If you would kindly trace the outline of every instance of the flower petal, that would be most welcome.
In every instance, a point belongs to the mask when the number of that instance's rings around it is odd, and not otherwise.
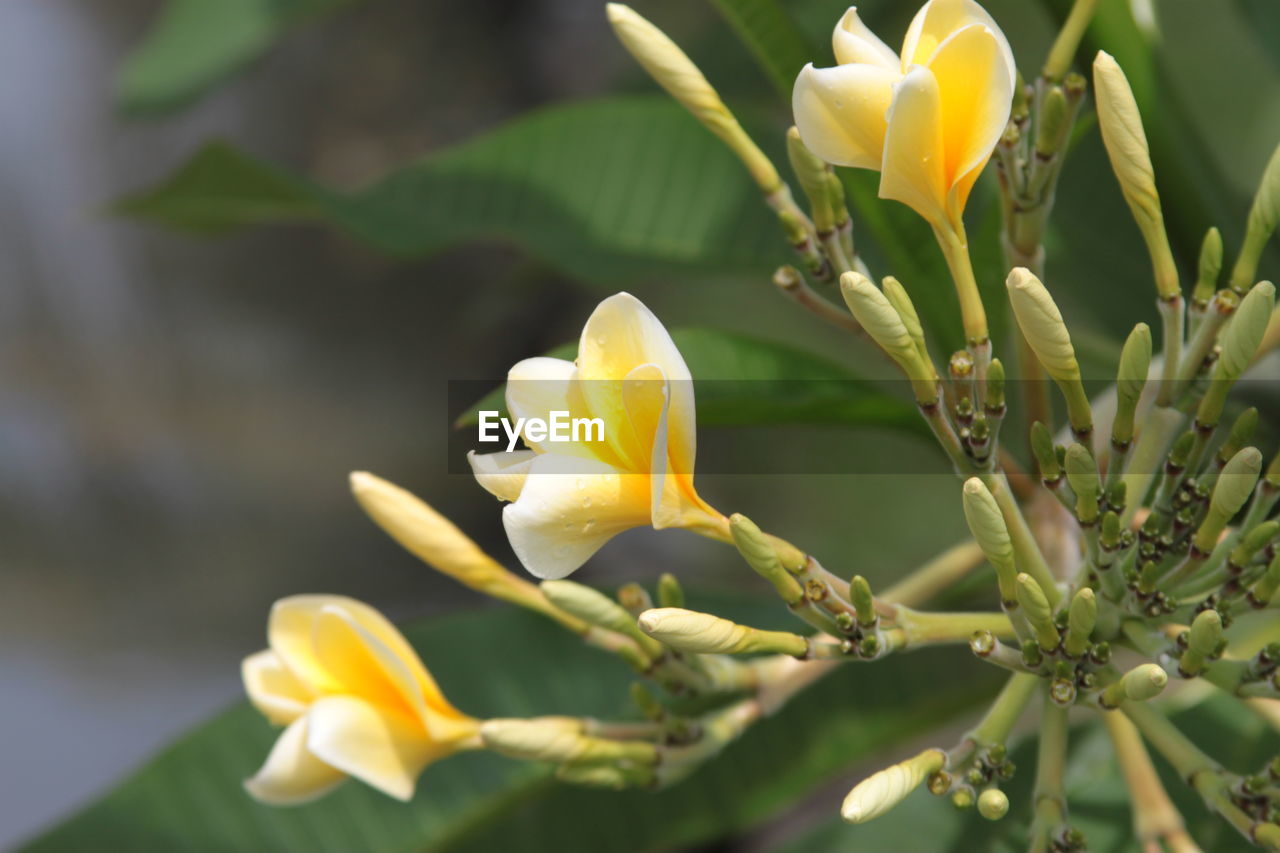
[[[603,462],[553,454],[542,454],[533,461],[518,500],[506,506],[503,513],[504,526],[514,551],[527,570],[537,577],[548,579],[564,578],[578,568],[613,536],[630,528],[648,524],[650,520],[649,479],[647,475],[622,471]]]
[[[851,6],[837,24],[833,33],[833,50],[838,64],[866,64],[875,65],[895,72],[899,70],[900,61],[898,55],[871,31],[861,20],[857,13],[856,7]]]
[[[242,663],[242,677],[247,694],[252,704],[273,724],[282,725],[291,723],[303,714],[314,695],[285,665],[283,661],[274,651],[268,649],[246,657]]]
[[[621,382],[637,365],[656,364],[671,383],[669,452],[685,466],[692,468],[696,448],[694,400],[690,371],[668,332],[654,314],[635,297],[625,292],[612,296],[600,303],[586,323],[580,340],[578,356],[578,375],[583,381],[581,391],[591,415],[604,418],[606,442],[617,448],[619,459],[614,463],[629,470],[644,471],[650,466],[651,447],[631,430],[616,429],[625,416]],[[607,463],[616,461],[600,455]]]
[[[330,791],[346,778],[345,774],[319,759],[308,750],[306,745],[309,725],[307,716],[303,716],[291,723],[278,738],[263,765],[255,775],[244,782],[244,787],[257,800],[272,805],[294,805],[308,802]]]
[[[927,220],[936,224],[945,221],[946,187],[944,180],[944,148],[941,130],[941,106],[939,86],[931,70],[918,66],[911,69],[897,86],[889,113],[879,194],[881,198],[893,199],[908,205]]]
[[[412,798],[417,778],[428,763],[451,752],[451,747],[432,742],[412,718],[379,710],[371,703],[349,696],[332,696],[317,701],[308,712],[307,750],[325,763],[399,800],[406,801]]]
[[[942,131],[946,160],[944,172],[949,187],[985,165],[1006,127],[1011,109],[1012,93],[999,51],[1000,46],[991,30],[981,25],[972,25],[953,33],[936,51],[928,65],[938,83],[941,101]]]
[[[880,169],[885,144],[886,118],[892,100],[894,83],[902,78],[896,71],[873,65],[852,64],[817,70],[810,63],[798,75],[793,92],[793,117],[804,144],[818,157],[836,165],[872,169]]]
[[[484,488],[500,500],[508,502],[514,501],[518,498],[531,464],[536,454],[528,450],[480,454],[470,451],[467,457],[477,482]]]
[[[901,70],[905,74],[912,65],[928,64],[936,51],[951,34],[967,26],[978,24],[990,30],[998,43],[1010,89],[1016,84],[1016,64],[1011,50],[1006,39],[995,20],[974,0],[929,0],[918,12],[908,29],[901,54]]]
[[[573,362],[549,357],[537,357],[520,361],[508,371],[505,400],[512,419],[525,418],[549,419],[552,411],[567,411],[570,417],[585,416],[585,403],[582,398],[577,368]],[[530,441],[526,435],[521,435],[527,447],[539,453],[550,452],[593,458],[598,455],[600,448],[586,443]]]

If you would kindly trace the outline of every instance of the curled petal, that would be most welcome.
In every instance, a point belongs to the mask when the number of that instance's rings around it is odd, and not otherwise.
[[[880,197],[899,201],[909,206],[927,220],[936,225],[945,221],[947,189],[944,170],[945,156],[941,122],[941,97],[937,80],[929,68],[918,66],[911,69],[897,86],[890,109],[881,170]]]
[[[853,64],[817,70],[810,63],[799,73],[793,92],[793,113],[797,128],[805,145],[817,156],[834,165],[873,169],[880,168],[885,141],[886,118],[893,96],[893,85],[902,77],[896,71],[873,65]]]
[[[968,26],[978,24],[991,31],[998,43],[998,49],[1010,89],[1015,85],[1017,71],[1012,51],[997,23],[975,0],[930,0],[918,12],[908,29],[901,54],[901,70],[905,74],[912,65],[929,64],[935,53],[950,35]]]
[[[837,64],[868,64],[878,66],[891,71],[898,72],[900,61],[898,55],[871,31],[861,20],[855,7],[850,7],[837,24],[833,33],[833,49]]]
[[[278,738],[264,764],[254,776],[244,782],[245,789],[257,800],[272,805],[296,805],[315,799],[330,791],[345,779],[345,774],[321,760],[307,749],[309,722],[304,715],[291,723]]]
[[[281,658],[273,651],[268,649],[249,656],[242,662],[242,678],[249,700],[271,723],[279,725],[291,723],[303,714],[314,695],[285,665]]]
[[[603,462],[553,454],[543,454],[534,459],[519,498],[504,508],[503,521],[510,542],[517,556],[528,571],[542,579],[562,579],[578,568],[612,537],[626,529],[651,523],[649,476],[625,472]]]
[[[371,703],[349,696],[332,696],[317,701],[308,712],[307,750],[325,763],[399,800],[406,801],[412,798],[416,779],[429,762],[452,751],[450,747],[431,741],[414,719],[391,712],[381,711]]]
[[[502,501],[510,502],[518,499],[530,467],[535,456],[533,451],[498,452],[487,454],[477,454],[472,450],[467,457],[477,482],[485,489]]]
[[[568,412],[570,417],[585,416],[585,405],[577,379],[578,372],[574,362],[548,357],[537,357],[520,361],[509,370],[507,378],[506,395],[507,406],[512,418],[536,418],[548,420],[552,411]],[[600,453],[600,447],[571,442],[535,442],[522,435],[526,445],[538,453],[554,451],[562,454],[594,458]]]

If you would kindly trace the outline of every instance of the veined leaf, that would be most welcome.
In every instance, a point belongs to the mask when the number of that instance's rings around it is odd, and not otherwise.
[[[568,788],[550,780],[547,769],[486,754],[462,754],[427,769],[414,802],[404,805],[352,781],[316,804],[279,810],[256,804],[241,788],[240,780],[257,769],[276,733],[247,705],[239,705],[178,741],[105,798],[24,848],[31,853],[92,849],[215,851],[239,850],[430,851],[554,850],[629,853],[713,840],[760,823],[790,800],[870,754],[908,738],[973,703],[992,683],[956,660],[968,653],[956,649],[915,654],[885,665],[852,665],[806,691],[778,715],[753,727],[742,740],[681,785],[664,792],[604,792]],[[588,714],[618,717],[626,695],[627,672],[602,654],[582,648],[575,638],[531,614],[504,608],[454,616],[420,625],[406,632],[454,703],[476,715]],[[786,611],[774,602],[694,596],[693,605],[757,624],[786,624]]]

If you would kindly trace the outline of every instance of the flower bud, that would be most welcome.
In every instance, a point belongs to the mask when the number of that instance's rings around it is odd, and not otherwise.
[[[1105,688],[1099,698],[1100,703],[1106,708],[1113,709],[1125,701],[1147,701],[1159,695],[1167,684],[1168,675],[1161,667],[1153,663],[1146,663],[1137,666],[1127,672],[1117,681]]]
[[[1207,514],[1193,540],[1194,547],[1203,553],[1210,553],[1223,529],[1250,498],[1261,472],[1262,455],[1256,448],[1249,447],[1240,451],[1224,466],[1212,493]]]
[[[859,624],[865,627],[876,625],[877,620],[874,599],[870,585],[862,575],[855,575],[851,580],[849,589],[850,601],[854,606]]]
[[[880,771],[861,782],[850,791],[842,804],[841,813],[844,820],[850,823],[862,823],[884,814],[899,803],[931,774],[942,769],[946,761],[946,754],[938,749],[927,749],[914,757]]]
[[[1221,354],[1217,363],[1217,377],[1233,381],[1239,377],[1253,360],[1264,335],[1274,307],[1275,289],[1271,282],[1264,281],[1257,284],[1244,296],[1231,321],[1221,338]]]
[[[641,764],[653,764],[658,760],[655,745],[644,741],[622,741],[584,736],[582,719],[566,717],[543,717],[533,719],[499,718],[488,720],[480,725],[480,736],[485,746],[501,754],[520,759],[555,762],[605,762],[626,761]]]
[[[659,578],[657,588],[659,605],[665,607],[683,607],[685,602],[684,592],[677,578],[672,573],[663,573]]]
[[[1259,419],[1259,412],[1254,406],[1242,411],[1233,423],[1226,439],[1217,452],[1216,457],[1219,463],[1223,465],[1240,450],[1251,442],[1257,427]]]
[[[597,590],[569,580],[547,580],[540,584],[542,591],[554,605],[592,625],[630,637],[638,642],[649,655],[660,654],[663,649],[637,627],[635,617],[620,604]]]
[[[1256,608],[1262,608],[1267,607],[1275,596],[1277,589],[1280,589],[1280,553],[1268,565],[1266,570],[1250,589],[1248,595],[1249,602]]]
[[[1052,609],[1044,592],[1037,581],[1028,574],[1023,573],[1016,576],[1017,599],[1042,648],[1049,651],[1058,648],[1060,637],[1054,622]]]
[[[999,788],[988,788],[978,796],[977,809],[980,815],[988,820],[994,821],[999,820],[1007,814],[1009,806],[1008,797]]]
[[[792,170],[809,204],[814,226],[819,234],[829,233],[835,226],[835,201],[832,196],[832,183],[828,181],[829,172],[827,164],[811,152],[804,144],[797,129],[793,126],[786,133],[787,151]]]
[[[1264,170],[1247,222],[1245,239],[1233,270],[1230,282],[1231,289],[1243,293],[1253,285],[1261,253],[1280,220],[1280,147],[1277,147]]]
[[[1203,240],[1199,256],[1197,281],[1193,291],[1193,300],[1197,305],[1206,306],[1216,291],[1223,264],[1223,242],[1220,231],[1214,226],[1207,231]]]
[[[988,412],[1001,413],[1005,407],[1005,395],[1006,373],[1002,361],[998,358],[992,360],[988,367],[986,378],[986,389],[985,406]]]
[[[897,312],[913,341],[922,360],[931,367],[933,363],[928,351],[923,329],[917,310],[902,284],[894,276],[886,276],[882,281],[883,294]]]
[[[975,476],[964,483],[962,502],[965,518],[972,533],[981,550],[996,571],[1002,601],[1006,606],[1017,602],[1016,580],[1017,573],[1012,544],[1006,524],[995,499],[982,481]]]
[[[1025,339],[1049,375],[1058,385],[1066,399],[1068,414],[1073,429],[1078,434],[1085,434],[1092,429],[1092,415],[1090,406],[1081,381],[1081,374],[1068,331],[1058,308],[1043,283],[1027,269],[1019,267],[1011,271],[1007,280],[1007,288],[1016,319]]]
[[[782,599],[788,604],[794,604],[804,599],[804,590],[783,565],[777,551],[766,535],[748,518],[740,514],[730,516],[730,532],[735,545],[746,562],[761,576],[773,585]]]
[[[1237,545],[1231,552],[1229,556],[1229,564],[1239,569],[1245,566],[1280,533],[1280,521],[1271,520],[1257,525],[1244,534]]]
[[[1076,496],[1076,514],[1082,524],[1088,525],[1096,522],[1099,512],[1099,499],[1101,484],[1095,460],[1087,448],[1082,444],[1074,443],[1067,450],[1065,458],[1065,469],[1068,482]]]
[[[931,365],[925,363],[903,317],[886,296],[866,277],[856,272],[845,272],[840,279],[841,292],[848,307],[859,323],[876,342],[901,368],[911,381],[918,401],[921,405],[931,405],[937,402],[937,382]]]
[[[683,51],[663,32],[628,6],[618,3],[607,3],[606,8],[608,17],[618,39],[650,76],[709,130],[724,141],[744,165],[762,191],[772,195],[784,186],[771,161],[748,136],[702,73]]]
[[[1178,276],[1166,232],[1147,141],[1136,101],[1124,72],[1109,54],[1099,51],[1094,63],[1094,74],[1098,119],[1103,140],[1126,201],[1143,235],[1153,264],[1157,290],[1161,299],[1170,300],[1180,295]]]
[[[639,619],[639,627],[652,637],[673,648],[688,652],[710,654],[776,653],[802,657],[809,651],[809,644],[805,637],[788,632],[758,630],[709,614],[676,608],[659,608],[644,612]]]
[[[1058,480],[1062,475],[1062,469],[1058,459],[1057,451],[1050,431],[1042,422],[1037,421],[1032,424],[1030,432],[1030,441],[1032,450],[1037,462],[1042,478],[1045,482],[1052,483]]]
[[[1098,608],[1096,597],[1092,589],[1085,587],[1078,591],[1071,601],[1068,611],[1068,626],[1064,646],[1066,653],[1072,657],[1080,657],[1088,647],[1091,634],[1096,624]]]
[[[1047,159],[1058,153],[1069,127],[1071,112],[1065,94],[1060,86],[1052,86],[1045,91],[1038,109],[1035,145],[1036,153],[1041,157]]]
[[[1146,382],[1152,357],[1152,338],[1150,328],[1144,323],[1139,323],[1132,330],[1123,347],[1117,372],[1116,390],[1117,394],[1117,409],[1113,425],[1112,437],[1115,442],[1125,445],[1132,440],[1134,433],[1134,424],[1136,409]]]
[[[1179,661],[1180,674],[1188,678],[1198,675],[1204,670],[1208,662],[1219,657],[1226,644],[1225,636],[1220,614],[1215,609],[1206,609],[1197,615],[1186,635],[1187,640]]]

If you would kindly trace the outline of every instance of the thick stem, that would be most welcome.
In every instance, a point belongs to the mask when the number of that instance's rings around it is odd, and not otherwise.
[[[1085,32],[1094,14],[1098,0],[1076,0],[1051,49],[1042,71],[1042,76],[1051,81],[1059,81],[1066,75]]]
[[[1180,294],[1175,293],[1168,298],[1160,298],[1157,303],[1162,322],[1163,352],[1162,374],[1157,395],[1157,406],[1172,406],[1177,387],[1183,341],[1185,315],[1184,302]]]
[[[965,737],[977,745],[986,745],[1004,743],[1041,681],[1039,675],[1020,673],[1010,677],[984,717]]]
[[[985,558],[977,544],[973,542],[966,542],[952,547],[909,574],[897,583],[885,590],[879,597],[884,600],[915,606],[927,601],[963,578],[984,562]]]
[[[942,643],[967,642],[976,631],[988,631],[1000,638],[1013,638],[1014,630],[1007,616],[1002,613],[935,613],[916,611],[904,606],[896,606],[892,617],[895,627],[902,630],[906,648]]]
[[[1103,719],[1113,744],[1119,766],[1130,791],[1135,835],[1141,845],[1158,845],[1161,840],[1178,837],[1185,834],[1184,823],[1181,815],[1171,801],[1154,767],[1138,731],[1125,715],[1117,710],[1103,713]]]
[[[1040,584],[1051,606],[1056,607],[1061,598],[1061,591],[1010,489],[1007,479],[1003,474],[985,474],[983,480],[995,499],[1005,521],[1014,550],[1018,568],[1030,575]]]
[[[1046,691],[1039,741],[1034,799],[1035,807],[1035,816],[1031,830],[1033,850],[1048,850],[1053,831],[1066,822],[1067,806],[1063,782],[1067,749],[1067,710],[1053,703]]]
[[[990,357],[987,319],[973,270],[966,235],[962,223],[951,226],[935,227],[935,236],[942,250],[955,285],[959,299],[967,346],[978,349],[987,344],[987,359]],[[980,383],[985,373],[985,365],[975,361],[975,377]]]

